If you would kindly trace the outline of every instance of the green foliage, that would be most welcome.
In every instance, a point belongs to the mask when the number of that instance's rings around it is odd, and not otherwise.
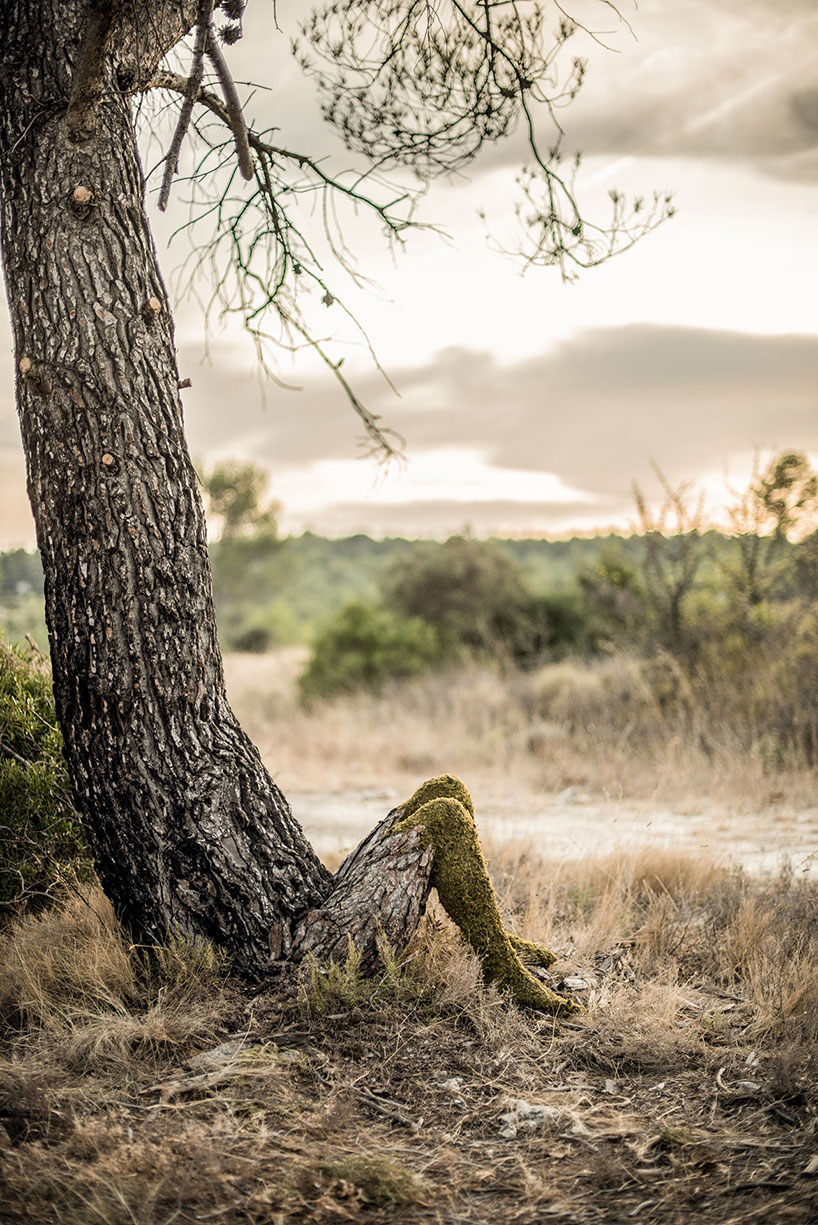
[[[757,503],[764,517],[761,529],[776,538],[789,538],[793,529],[799,528],[809,518],[813,518],[818,504],[818,479],[805,455],[799,452],[781,453],[773,459],[764,473],[751,487],[751,495]]]
[[[640,573],[648,624],[657,645],[678,655],[692,657],[696,649],[695,637],[691,632],[689,609],[700,580],[700,571],[708,553],[709,539],[704,529],[704,508],[701,494],[693,506],[689,505],[687,485],[672,488],[658,469],[656,470],[666,497],[657,515],[651,512],[639,488],[633,487],[640,525],[641,557]]]
[[[50,678],[47,668],[35,652],[12,649],[0,641],[0,845],[0,902],[5,906],[44,900],[60,882],[73,877],[92,878],[92,864],[79,821],[71,802],[61,739],[52,700]]]
[[[251,535],[277,534],[278,503],[264,500],[269,480],[269,474],[253,465],[230,461],[217,465],[201,477],[208,521],[217,529],[220,539],[228,539],[240,534]]]
[[[10,642],[22,642],[28,634],[40,643],[46,641],[43,599],[43,574],[38,551],[29,552],[20,548],[0,554],[0,624]]]
[[[594,562],[583,566],[578,575],[579,585],[585,602],[594,645],[601,647],[620,646],[638,639],[643,635],[646,619],[646,607],[644,585],[639,575],[636,564],[627,556],[621,541],[608,541]]]
[[[379,1012],[398,1011],[404,1016],[431,1004],[436,991],[416,956],[397,952],[381,932],[377,942],[380,969],[376,975],[365,975],[361,969],[362,956],[350,937],[344,962],[321,963],[312,955],[306,959],[299,989],[299,1005],[305,1016],[316,1017],[340,1015],[365,1016],[370,1020]]]
[[[528,622],[513,652],[516,662],[526,664],[531,660],[537,664],[544,658],[562,657],[569,654],[586,655],[595,649],[592,614],[581,594],[577,592],[557,592],[532,598],[525,610]]]
[[[250,465],[222,465],[205,477],[205,492],[217,537],[210,545],[220,637],[225,648],[252,651],[314,638],[315,653],[301,687],[305,697],[329,695],[417,674],[472,653],[533,670],[544,664],[620,653],[641,663],[621,695],[607,695],[635,712],[631,739],[647,736],[650,721],[660,717],[709,746],[715,722],[730,727],[733,740],[774,768],[818,761],[818,683],[814,661],[818,652],[818,479],[805,455],[790,451],[772,458],[733,499],[730,535],[706,527],[700,502],[684,487],[675,489],[661,478],[666,498],[655,512],[637,490],[640,530],[632,535],[554,541],[530,539],[482,541],[460,536],[441,543],[355,536],[333,541],[308,533],[284,541],[276,534],[276,507],[266,495],[266,476]],[[38,554],[16,550],[0,556],[0,619],[15,640],[29,633],[44,642]],[[579,704],[595,726],[608,716],[585,695]],[[568,695],[553,693],[554,709],[567,707]],[[552,686],[570,670],[550,672]]]
[[[47,643],[47,632],[43,596],[35,594],[5,596],[0,602],[0,631],[10,643],[23,643],[30,639],[38,643]]]
[[[737,550],[724,569],[724,579],[734,603],[746,611],[767,599],[779,599],[791,593],[805,577],[804,570],[791,565],[792,551],[788,546],[794,535],[804,535],[809,528],[814,528],[818,493],[818,479],[803,453],[785,453],[774,458],[762,475],[755,475],[749,486],[738,498],[730,513],[731,523],[736,535]]]
[[[794,583],[797,594],[803,598],[814,601],[818,600],[818,531],[814,531],[795,546],[794,553]]]
[[[416,675],[438,664],[443,656],[437,631],[419,618],[401,619],[385,608],[357,603],[348,605],[318,635],[311,660],[300,682],[302,696],[306,699],[328,696],[362,687],[376,690],[388,680]]]
[[[435,627],[443,644],[452,651],[462,648],[495,653],[501,645],[512,643],[524,630],[529,619],[530,596],[521,567],[493,541],[481,541],[466,537],[452,537],[442,544],[426,543],[417,546],[407,563],[396,565],[385,577],[383,584],[386,604],[403,617],[420,618]]]
[[[39,555],[36,551],[30,552],[20,548],[0,554],[0,598],[5,600],[9,597],[34,595],[43,596],[43,575]]]
[[[278,504],[265,498],[269,478],[267,473],[251,464],[229,462],[217,466],[201,477],[209,525],[217,537],[209,546],[217,621],[224,649],[251,652],[263,652],[278,644],[292,641],[298,632],[294,617],[280,595],[292,578],[293,563],[277,530]]]

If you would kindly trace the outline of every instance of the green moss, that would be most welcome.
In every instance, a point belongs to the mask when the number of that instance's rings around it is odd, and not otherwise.
[[[13,649],[0,642],[0,848],[0,903],[7,909],[22,902],[42,903],[57,884],[70,878],[92,879],[92,864],[76,811],[71,803],[68,777],[62,754],[62,743],[54,709],[49,671],[36,652]]]
[[[419,826],[435,851],[432,880],[442,904],[480,958],[485,979],[504,987],[518,1005],[550,1013],[569,1013],[578,1011],[578,1005],[548,989],[524,967],[519,953],[532,964],[549,965],[555,960],[549,950],[512,936],[505,931],[475,825],[472,801],[463,783],[449,774],[424,783],[404,806],[402,819],[395,827],[395,833]]]
[[[402,823],[405,825],[409,819],[420,808],[429,802],[437,799],[446,798],[458,801],[466,810],[473,820],[474,816],[473,802],[469,792],[464,783],[454,775],[446,774],[428,780],[422,784],[402,807]]]
[[[555,955],[546,947],[507,932],[511,944],[521,961],[527,965],[532,965],[548,969],[556,960]]]

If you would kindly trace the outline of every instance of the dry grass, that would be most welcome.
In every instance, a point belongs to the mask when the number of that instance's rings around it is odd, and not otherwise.
[[[213,950],[196,948],[178,940],[159,950],[129,948],[107,900],[98,888],[71,891],[60,907],[10,925],[0,937],[0,1022],[9,1032],[18,1029],[28,1034],[28,1046],[49,1052],[58,1051],[61,1062],[70,1069],[108,1071],[115,1076],[131,1067],[134,1060],[161,1061],[192,1040],[213,1040],[232,993],[223,983],[224,962]]]
[[[407,786],[409,794],[419,778],[449,771],[469,778],[475,786],[482,780],[506,781],[522,791],[557,793],[570,786],[612,799],[649,800],[692,808],[715,802],[731,809],[757,810],[778,802],[804,807],[814,803],[816,772],[794,766],[786,769],[771,758],[765,741],[742,749],[735,727],[727,720],[718,722],[695,710],[675,675],[647,683],[645,666],[622,656],[586,663],[565,660],[528,675],[472,666],[402,682],[377,695],[364,692],[319,703],[306,712],[297,702],[294,682],[306,655],[293,648],[262,657],[228,656],[226,663],[229,691],[239,716],[285,791]],[[662,682],[673,683],[674,705],[664,708]]]
[[[510,927],[551,944],[559,955],[554,982],[567,975],[588,1008],[571,1023],[523,1015],[480,984],[477,966],[442,915],[432,911],[403,958],[390,957],[380,978],[365,982],[351,963],[295,981],[285,974],[253,997],[230,981],[212,951],[175,943],[166,951],[129,949],[100,896],[71,899],[41,918],[22,918],[7,930],[0,951],[0,1112],[8,1139],[0,1150],[4,1220],[49,1225],[165,1225],[206,1220],[266,1225],[302,1222],[572,1222],[807,1221],[818,1209],[818,1182],[810,1164],[816,1152],[818,992],[818,885],[786,874],[764,880],[658,850],[550,865],[519,844],[493,849],[491,866]]]

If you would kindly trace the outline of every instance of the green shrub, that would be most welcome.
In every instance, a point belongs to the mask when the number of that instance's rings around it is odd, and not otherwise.
[[[42,659],[33,651],[22,651],[0,642],[0,863],[0,902],[6,910],[25,902],[42,903],[60,882],[73,877],[92,878],[92,865],[79,820],[71,802],[67,772],[62,753],[62,743],[52,700],[50,675]]]
[[[252,653],[263,653],[282,645],[299,641],[301,629],[292,611],[282,599],[267,603],[242,605],[238,603],[228,607],[218,617],[219,636],[224,650]]]
[[[513,654],[517,640],[524,640],[531,628],[531,597],[522,567],[494,541],[483,541],[465,537],[452,537],[443,543],[423,543],[416,546],[408,560],[400,558],[384,578],[385,603],[403,617],[420,618],[434,627],[443,643],[451,650],[462,648],[477,652]]]
[[[554,592],[533,597],[519,609],[519,615],[507,645],[512,659],[519,667],[529,669],[540,665],[545,661],[572,656],[589,656],[596,651],[595,627],[587,604],[580,592]]]
[[[344,607],[317,637],[309,664],[300,681],[301,694],[304,699],[328,696],[362,687],[376,690],[389,680],[417,675],[437,665],[442,659],[441,645],[436,629],[418,618],[399,618],[388,610],[374,605],[353,603]]]
[[[0,634],[10,643],[23,642],[28,635],[38,642],[47,642],[44,601],[41,594],[37,593],[0,595]]]

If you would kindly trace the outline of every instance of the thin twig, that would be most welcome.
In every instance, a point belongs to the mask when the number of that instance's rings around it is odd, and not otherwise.
[[[173,179],[177,171],[180,152],[189,127],[195,103],[201,87],[203,77],[205,48],[210,29],[210,21],[214,0],[201,0],[199,10],[194,44],[192,65],[185,92],[185,96],[167,155],[163,179],[159,195],[158,206],[161,212],[166,210]]]

